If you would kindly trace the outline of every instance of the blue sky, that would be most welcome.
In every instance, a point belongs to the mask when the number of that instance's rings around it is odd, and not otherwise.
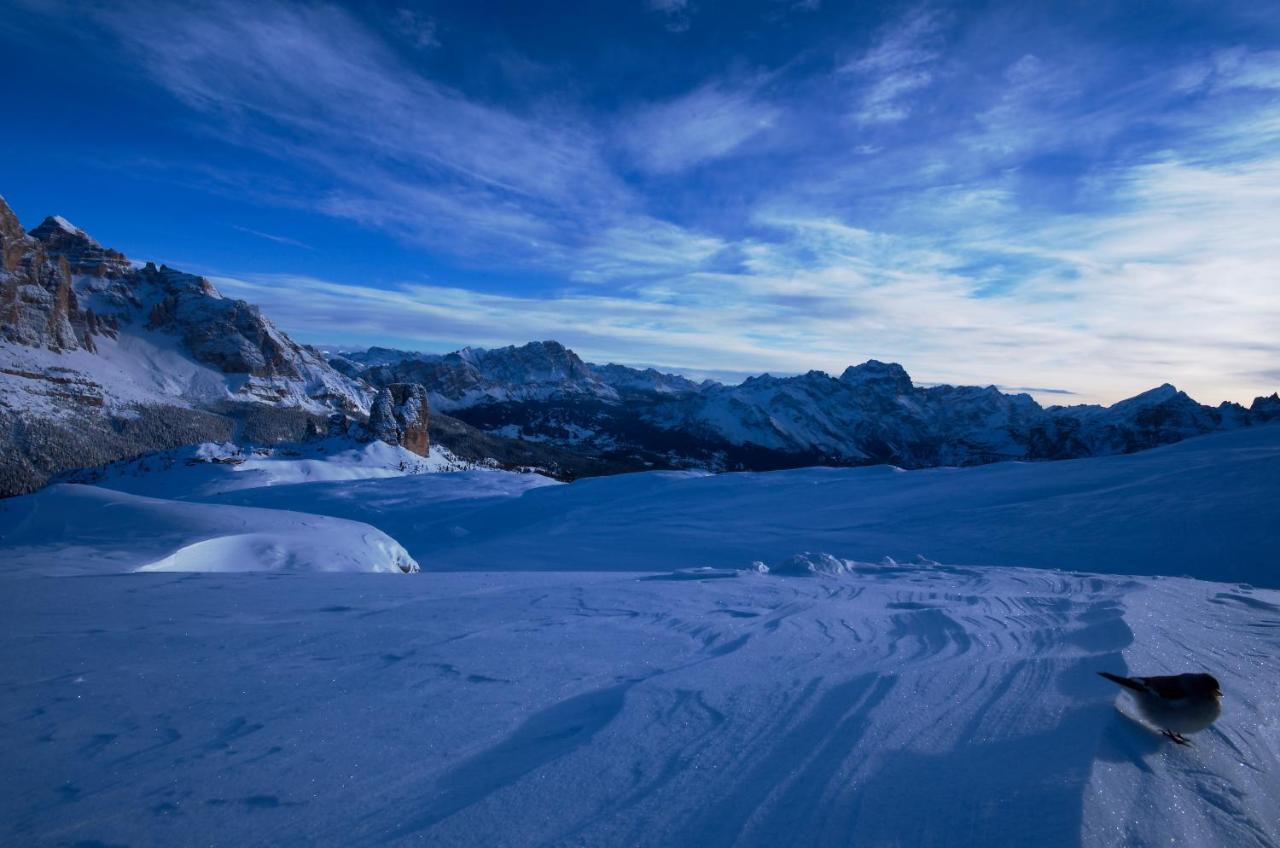
[[[1280,386],[1280,6],[1254,2],[835,3],[830,0],[621,0],[589,3],[399,2],[341,5],[270,0],[176,3],[0,0],[0,76],[8,104],[0,140],[0,191],[29,226],[57,212],[126,253],[210,275],[224,292],[252,300],[299,339],[320,344],[383,344],[438,350],[556,337],[592,360],[658,365],[695,372],[834,371],[871,357],[902,362],[917,380],[1063,389],[1079,400],[1112,401],[1169,380],[1203,401],[1246,400]]]

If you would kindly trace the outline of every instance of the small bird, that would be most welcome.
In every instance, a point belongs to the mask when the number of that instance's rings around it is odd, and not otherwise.
[[[1222,693],[1220,685],[1216,678],[1206,673],[1186,673],[1178,675],[1149,677],[1125,677],[1099,671],[1101,676],[1125,688],[1133,697],[1143,718],[1162,730],[1163,734],[1179,745],[1190,745],[1184,735],[1204,730],[1214,723],[1220,714]]]

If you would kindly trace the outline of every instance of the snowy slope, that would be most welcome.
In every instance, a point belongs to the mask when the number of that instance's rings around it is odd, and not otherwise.
[[[765,473],[658,472],[581,480],[568,485],[526,487],[516,480],[498,496],[437,500],[436,492],[456,491],[460,483],[445,475],[334,485],[319,484],[232,492],[214,499],[221,502],[290,509],[353,518],[384,529],[430,569],[652,570],[706,566],[742,568],[757,558],[772,562],[800,550],[822,550],[853,559],[876,561],[887,555],[906,562],[919,554],[944,562],[1066,568],[1108,573],[1171,574],[1280,587],[1280,559],[1274,554],[1280,520],[1280,426],[1269,425],[1199,438],[1137,454],[1048,463],[1003,463],[977,467],[903,471],[887,466],[850,469],[815,468]]]
[[[0,742],[8,762],[0,777],[0,842],[35,846],[109,844],[564,846],[993,845],[1272,846],[1280,844],[1280,727],[1275,716],[1274,683],[1280,669],[1280,594],[1222,584],[947,566],[884,568],[856,564],[841,577],[750,576],[701,581],[600,574],[439,574],[389,581],[366,575],[166,575],[4,580],[0,600]],[[1097,671],[1154,673],[1212,669],[1226,692],[1224,717],[1189,748],[1172,746],[1143,724]]]
[[[58,351],[0,342],[0,407],[22,415],[61,419],[92,407],[119,412],[135,405],[167,403],[185,406],[197,406],[234,397],[237,389],[236,379],[195,361],[182,351],[175,338],[137,328],[132,332],[98,340],[96,351],[76,350]]]
[[[245,489],[315,482],[336,483],[470,469],[474,464],[463,462],[438,445],[431,448],[429,457],[422,457],[404,448],[379,441],[361,443],[342,437],[310,442],[269,446],[245,446],[228,443],[205,443],[149,454],[136,459],[62,475],[64,480],[155,497],[178,498],[204,497]]]
[[[0,501],[0,545],[4,546],[0,577],[27,575],[60,576],[125,573],[135,571],[334,571],[403,572],[419,570],[417,564],[396,541],[370,526],[342,519],[262,509],[192,504],[127,494],[89,486],[54,485],[32,495]]]

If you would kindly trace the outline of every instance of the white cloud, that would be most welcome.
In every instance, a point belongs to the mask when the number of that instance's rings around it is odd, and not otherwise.
[[[1218,93],[1241,89],[1270,90],[1280,90],[1280,50],[1259,51],[1238,46],[1216,51],[1205,60],[1180,67],[1177,77],[1177,89],[1184,91],[1209,90]]]
[[[944,23],[938,14],[927,10],[917,10],[882,31],[876,43],[856,58],[845,63],[839,70],[839,75],[855,77],[863,84],[854,118],[861,124],[895,123],[906,119],[911,111],[909,95],[928,87],[934,80],[934,66],[941,55],[936,45]]]
[[[259,238],[288,246],[295,247],[311,251],[315,249],[312,246],[297,240],[287,237],[264,232],[234,224],[230,226],[236,230]]]
[[[570,279],[588,282],[596,282],[662,276],[669,278],[694,272],[726,248],[725,242],[717,238],[695,234],[669,223],[650,218],[635,217],[603,232],[575,254]]]
[[[772,127],[780,115],[780,109],[759,99],[757,82],[729,90],[717,84],[706,85],[676,99],[642,108],[629,115],[616,132],[618,142],[641,169],[658,174],[677,173],[736,152],[749,140]]]

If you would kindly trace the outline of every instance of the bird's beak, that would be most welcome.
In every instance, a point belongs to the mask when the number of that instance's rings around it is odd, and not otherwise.
[[[1214,693],[1215,696],[1220,699],[1224,696],[1221,690],[1215,690]]]

